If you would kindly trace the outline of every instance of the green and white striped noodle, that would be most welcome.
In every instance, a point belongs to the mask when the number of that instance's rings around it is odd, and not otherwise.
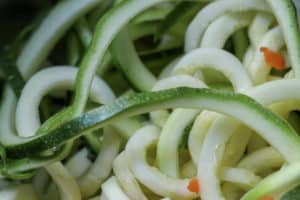
[[[190,200],[194,199],[211,200],[259,200],[264,198],[288,200],[296,193],[300,193],[299,186],[300,139],[299,135],[300,85],[300,52],[299,9],[294,9],[299,3],[292,0],[202,0],[195,1],[162,0],[66,0],[57,2],[32,33],[21,31],[14,41],[7,43],[0,60],[3,84],[0,113],[0,198],[15,200],[27,198],[35,200],[43,199],[138,200]],[[268,55],[261,47],[275,52]],[[279,64],[283,59],[284,65],[281,71]]]
[[[27,79],[33,73],[44,60],[50,52],[56,43],[66,30],[75,22],[77,18],[83,15],[93,8],[94,6],[98,5],[100,1],[92,0],[87,2],[71,1],[62,2],[56,6],[36,31],[29,41],[28,41],[20,55],[16,61],[22,75]],[[9,95],[5,95],[3,103],[1,109],[1,117],[6,113],[6,118],[4,119],[12,120],[11,118],[7,118],[7,114],[9,113],[13,114],[15,110],[15,98],[12,92],[10,92],[10,88],[5,88]],[[8,129],[9,131],[4,130],[1,135],[4,137],[10,136],[9,137],[13,136],[14,130]],[[6,123],[3,127],[9,128],[9,126],[12,122],[5,120]],[[52,173],[55,174],[54,166],[52,166]],[[49,29],[50,26],[53,29]],[[6,102],[9,102],[8,106]]]
[[[251,190],[244,195],[242,199],[243,200],[258,199],[273,192],[278,194],[288,188],[289,186],[294,185],[298,182],[300,177],[299,170],[299,162],[298,162],[285,167],[283,167],[283,168],[264,179]]]
[[[201,149],[200,158],[198,162],[198,175],[200,178],[200,180],[205,180],[206,184],[202,188],[202,192],[203,198],[208,199],[215,198],[220,199],[222,198],[221,189],[219,188],[219,184],[217,176],[222,156],[223,157],[225,146],[227,142],[233,133],[238,129],[239,123],[234,120],[227,118],[221,118],[210,128],[211,133],[208,133],[204,141],[203,146]],[[255,99],[264,104],[269,104],[286,99],[287,100],[292,99],[299,98],[297,94],[292,94],[290,89],[297,86],[296,82],[300,82],[297,80],[282,81],[275,81],[259,86],[255,87],[248,92],[249,95],[255,97]],[[267,95],[276,88],[277,89],[283,89],[284,92],[280,93],[280,95]],[[212,169],[211,171],[207,171],[206,169]]]
[[[178,163],[176,157],[176,146],[178,146],[173,144],[179,144],[179,133],[183,133],[183,128],[188,125],[197,113],[197,111],[191,110],[176,110],[170,117],[166,123],[162,131],[158,145],[158,162],[161,170],[170,176],[178,177],[179,172],[178,167]],[[239,68],[241,69],[240,76],[245,76],[245,85],[252,85],[246,74],[242,72],[242,68],[240,64],[229,56],[221,51],[217,53],[219,57],[223,56],[224,58],[220,60],[221,62],[214,62],[213,59],[207,59],[204,61],[204,57],[212,52],[213,49],[203,49],[201,52],[199,48],[199,51],[190,53],[184,57],[178,62],[176,66],[185,67],[193,66],[194,67],[209,67],[222,71],[225,75],[233,75],[229,77],[229,78],[233,83],[235,85],[234,75],[232,73],[230,66],[236,67],[236,72]],[[176,126],[172,125],[178,120],[182,120],[182,116],[185,116],[186,120],[187,121],[183,120],[183,123]],[[174,138],[174,142],[170,142],[170,133],[174,134],[174,132],[178,132]],[[171,160],[174,160],[174,163],[165,159],[168,157],[170,158],[170,155],[175,155]],[[222,63],[220,63],[226,59],[228,59],[227,62],[228,62],[226,66],[222,67]],[[171,148],[167,148],[170,144],[174,145],[171,152]],[[176,67],[175,67],[174,71],[179,70]],[[196,62],[198,58],[201,62]],[[187,70],[192,71],[191,68]],[[186,62],[187,59],[190,62]],[[246,81],[249,80],[249,83]]]
[[[130,0],[121,3],[117,6],[111,9],[102,20],[100,20],[96,27],[96,30],[90,47],[84,57],[79,70],[76,81],[78,82],[75,95],[73,106],[75,115],[81,114],[86,104],[87,98],[87,94],[86,87],[90,87],[90,84],[97,68],[101,62],[108,47],[111,43],[114,38],[118,33],[130,20],[143,11],[159,3],[163,2],[168,0],[161,0],[145,1],[147,0],[137,1]],[[104,31],[107,27],[109,31]],[[115,26],[111,26],[112,23]]]
[[[16,116],[16,125],[19,135],[23,137],[28,137],[34,135],[36,131],[40,125],[40,120],[38,112],[38,106],[42,98],[47,92],[57,88],[60,89],[72,89],[74,85],[76,74],[78,70],[73,67],[69,67],[62,66],[58,67],[54,67],[41,71],[33,76],[26,85],[23,90],[18,104]],[[96,78],[92,85],[91,90],[91,96],[93,100],[99,103],[107,103],[115,98],[114,95],[110,89],[100,78]],[[77,188],[69,189],[67,187],[68,185],[63,182],[63,179],[57,178],[56,174],[60,172],[66,176],[71,176],[64,173],[67,172],[61,164],[57,162],[57,164],[46,167],[47,170],[55,181],[58,181],[59,186],[62,193],[62,198],[66,198],[70,199],[75,198],[66,196],[69,193],[73,194],[71,190],[78,190]],[[90,182],[87,180],[89,176],[95,177],[95,172],[93,175],[93,168],[98,165],[96,161],[94,166],[87,172],[87,176],[84,176],[83,183]],[[28,114],[33,111],[36,115],[29,115],[32,117],[28,117]],[[109,172],[111,168],[111,166],[107,169],[102,168]],[[101,154],[102,156],[101,152],[99,160],[103,160]],[[90,189],[93,191],[92,187],[88,184]],[[118,141],[114,137],[112,140]],[[97,184],[93,184],[93,185],[97,187]],[[104,140],[110,144],[109,141]],[[109,156],[110,159],[114,157]],[[83,195],[87,195],[84,192]],[[87,188],[86,186],[82,188]],[[66,189],[68,191],[63,191]],[[27,109],[29,110],[22,110]]]
[[[23,90],[17,105],[16,114],[16,127],[19,135],[26,137],[33,136],[36,132],[40,125],[40,120],[38,107],[39,107],[40,102],[45,95],[52,90],[59,89],[61,90],[74,89],[75,81],[78,70],[77,68],[69,66],[58,66],[54,67],[48,68],[37,73],[28,81]],[[90,96],[92,100],[100,104],[106,104],[114,100],[115,96],[114,94],[106,83],[96,76],[92,84],[91,89]],[[29,114],[32,117],[28,117]]]
[[[206,84],[199,80],[191,76],[187,75],[178,75],[176,76],[170,76],[172,77],[162,79],[156,82],[157,83],[153,86],[152,91],[157,91],[174,88],[181,87],[203,88],[207,88]],[[170,115],[168,111],[164,110],[160,110],[162,111],[158,111],[150,112],[150,117],[154,124],[155,124],[161,127],[165,124]]]

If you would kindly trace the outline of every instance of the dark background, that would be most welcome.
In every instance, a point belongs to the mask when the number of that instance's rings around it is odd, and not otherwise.
[[[34,20],[37,16],[47,12],[58,0],[0,0],[0,51],[4,45],[11,42],[15,38],[17,34],[23,27],[27,25]],[[300,0],[294,0],[295,4],[300,8]]]
[[[26,25],[30,23],[36,16],[42,12],[46,13],[49,9],[58,0],[0,0],[0,47],[12,41],[20,30]]]

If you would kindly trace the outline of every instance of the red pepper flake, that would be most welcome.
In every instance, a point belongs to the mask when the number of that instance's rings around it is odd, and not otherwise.
[[[188,186],[187,187],[190,192],[199,193],[200,191],[200,184],[197,178],[192,178],[190,181]]]
[[[278,70],[284,70],[286,66],[285,65],[285,60],[283,56],[280,53],[273,51],[266,47],[261,47],[260,50],[264,55],[265,61],[267,64],[274,68]]]
[[[274,200],[274,197],[270,196],[266,196],[262,198],[260,199],[262,200]]]

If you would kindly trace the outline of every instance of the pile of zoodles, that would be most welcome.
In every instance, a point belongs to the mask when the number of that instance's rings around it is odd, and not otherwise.
[[[61,0],[45,15],[41,15],[19,33],[16,39],[2,51],[0,61],[0,77],[4,81],[0,111],[0,200],[52,200],[59,199],[66,200],[95,199],[106,200],[186,200],[191,199],[214,200],[290,200],[300,199],[300,60],[300,32],[296,6],[299,0],[86,0]]]

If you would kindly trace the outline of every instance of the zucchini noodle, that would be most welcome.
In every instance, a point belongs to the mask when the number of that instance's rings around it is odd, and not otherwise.
[[[250,10],[261,11],[269,11],[269,7],[265,1],[257,0],[242,0],[244,1],[236,0],[231,0],[229,1],[223,0],[213,2],[204,8],[200,11],[198,13],[189,26],[186,33],[185,48],[186,51],[189,51],[198,47],[200,43],[203,36],[204,32],[209,24],[219,17],[227,13],[231,12],[252,11]]]
[[[114,171],[115,174],[122,188],[130,198],[131,199],[137,199],[146,200],[148,199],[143,192],[137,181],[135,177],[129,168],[127,157],[125,152],[121,152],[118,156],[114,161],[113,167]]]
[[[223,16],[214,21],[207,29],[204,34],[200,47],[207,48],[223,48],[223,47],[230,36],[239,29],[243,28],[248,26],[252,20],[253,16],[253,14],[249,13],[242,13],[244,14],[238,13],[232,13]],[[222,32],[222,34],[219,33]]]
[[[171,0],[63,0],[56,3],[30,34],[31,24],[17,35],[15,41],[7,43],[8,48],[0,55],[1,77],[3,85],[0,109],[0,199],[11,200],[25,199],[102,200],[267,200],[292,200],[295,194],[300,195],[300,125],[300,79],[300,57],[299,4],[297,0],[207,0],[203,1]]]
[[[260,51],[260,47],[267,47],[274,50],[279,50],[283,47],[284,43],[282,34],[280,28],[281,27],[275,27],[265,34],[263,38],[261,40],[253,56],[254,57],[251,63],[250,64],[248,69],[254,82],[257,84],[265,82],[269,73],[271,69],[265,63],[264,58]]]
[[[272,15],[265,13],[261,12],[263,13],[258,13],[253,20],[250,26],[248,32],[252,47],[257,48],[257,47],[259,44],[259,43],[271,26],[274,20]]]
[[[29,80],[25,86],[19,99],[16,111],[16,127],[19,135],[26,137],[33,136],[28,134],[33,134],[37,131],[40,126],[40,120],[38,107],[43,96],[45,96],[49,91],[57,89],[63,90],[72,89],[74,85],[77,71],[77,68],[69,66],[58,66],[54,67],[48,68],[37,73]],[[96,77],[92,83],[90,96],[92,100],[100,104],[104,104],[108,103],[113,100],[115,96],[109,87],[101,79]],[[32,117],[28,117],[28,113],[33,113],[29,115]]]

